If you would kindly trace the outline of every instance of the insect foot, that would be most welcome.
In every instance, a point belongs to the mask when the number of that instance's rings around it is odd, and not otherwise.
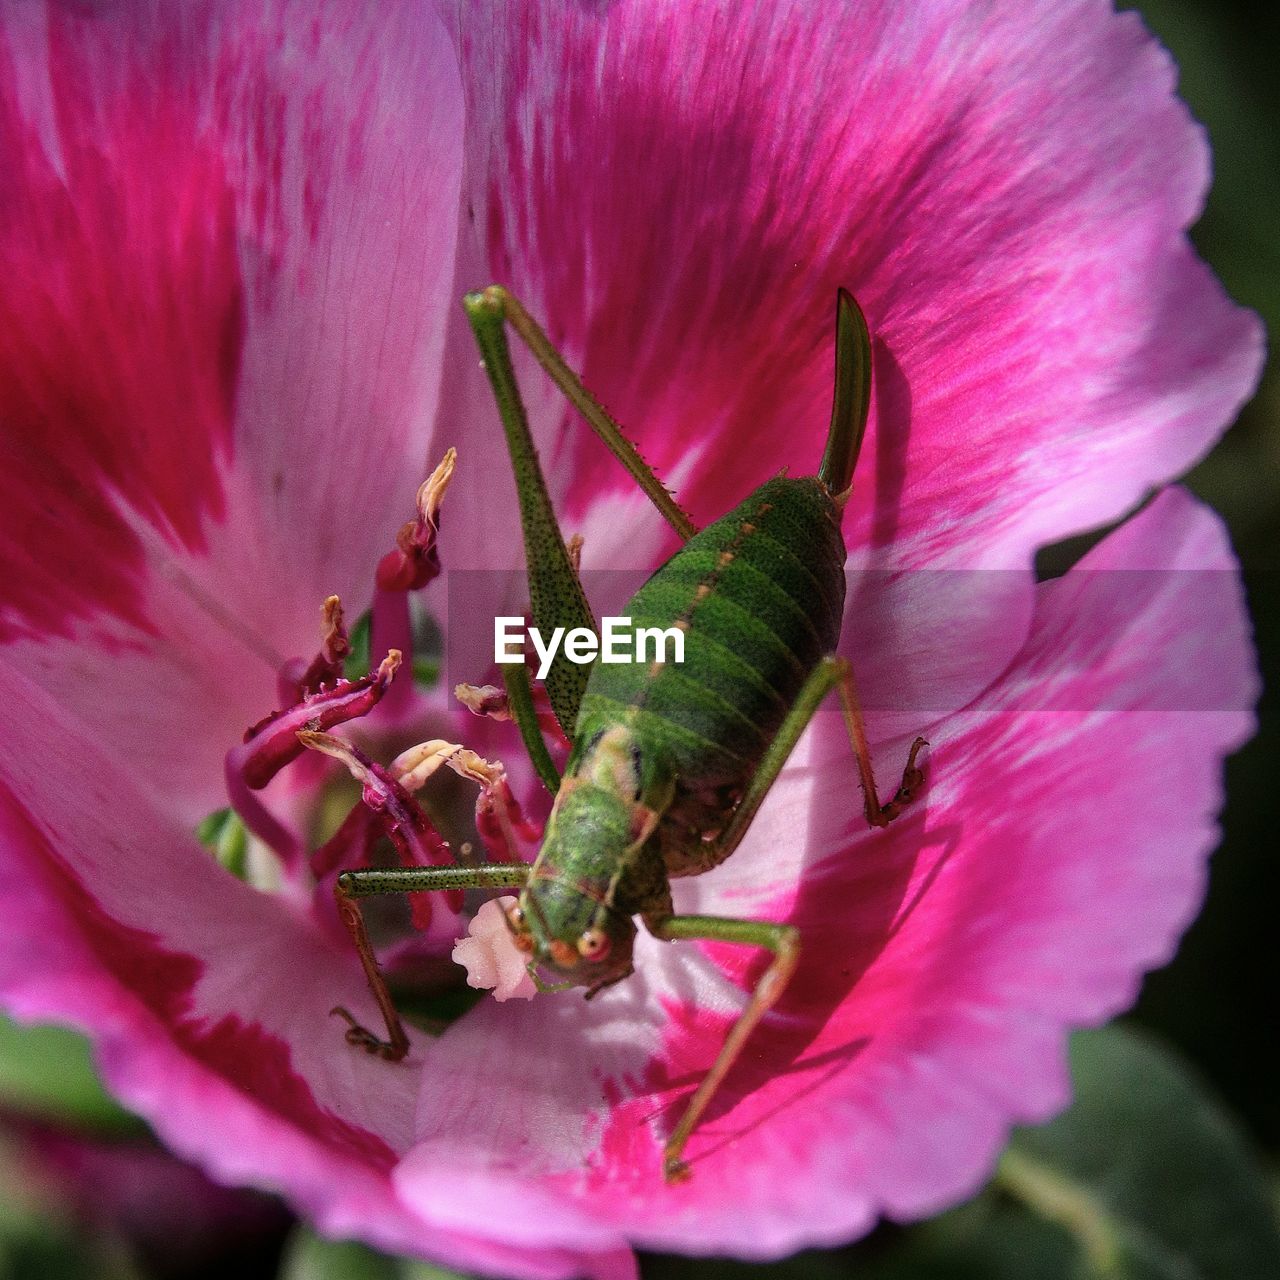
[[[879,819],[874,825],[884,826],[898,816],[914,799],[924,784],[924,773],[915,763],[921,749],[930,744],[922,737],[917,737],[911,747],[900,785],[891,800],[879,808]]]
[[[344,1036],[347,1043],[353,1046],[362,1048],[367,1052],[389,1061],[401,1061],[408,1051],[407,1038],[395,1043],[381,1039],[359,1023],[344,1006],[335,1006],[330,1012],[330,1016],[339,1016],[349,1024]]]
[[[689,1180],[691,1173],[689,1165],[677,1154],[671,1150],[671,1143],[664,1149],[663,1166],[663,1173],[664,1181],[669,1185],[677,1185]]]

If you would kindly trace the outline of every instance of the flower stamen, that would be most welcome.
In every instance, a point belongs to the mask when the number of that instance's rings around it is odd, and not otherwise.
[[[541,825],[527,818],[509,784],[505,767],[501,762],[487,760],[462,745],[436,739],[418,745],[402,753],[390,764],[391,773],[410,791],[417,791],[441,765],[446,765],[459,776],[478,783],[480,788],[476,803],[475,818],[477,831],[490,855],[498,861],[522,861],[521,842],[540,843],[543,833]]]
[[[464,707],[475,715],[501,721],[509,721],[511,717],[508,696],[506,690],[490,684],[479,686],[460,682],[454,689],[454,696]]]
[[[440,524],[440,509],[456,465],[457,453],[452,446],[416,493],[416,516],[402,526],[396,538],[396,548],[384,555],[377,567],[372,615],[372,639],[375,649],[399,648],[413,670],[413,632],[409,611],[408,592],[423,588],[436,578],[441,570],[437,541]],[[387,707],[393,711],[403,711],[413,695],[412,681],[406,681],[392,690]]]
[[[450,848],[404,785],[386,768],[378,764],[353,745],[331,734],[305,729],[297,732],[298,741],[305,747],[338,759],[361,785],[363,803],[377,816],[405,866],[449,866],[455,863]],[[431,921],[433,895],[419,893],[409,896],[413,922],[419,930],[427,930]],[[462,910],[462,891],[447,891],[444,896],[450,910],[456,913]]]
[[[439,528],[439,511],[456,465],[457,451],[451,447],[446,452],[442,460],[419,489],[416,497],[417,516],[403,525],[397,536],[397,547],[383,557],[377,568],[376,585],[380,591],[403,592],[423,588],[440,573],[440,562],[436,544]]]
[[[401,666],[402,658],[399,651],[391,650],[375,671],[354,681],[339,680],[335,685],[310,694],[292,706],[272,713],[246,731],[243,744],[230,752],[246,785],[255,791],[265,787],[281,769],[302,755],[303,747],[297,736],[299,730],[322,731],[365,715],[379,702]]]
[[[300,729],[322,730],[364,715],[379,702],[400,666],[401,655],[392,650],[375,671],[354,681],[339,680],[332,686],[315,691],[289,707],[273,712],[246,731],[243,742],[226,753],[224,769],[229,800],[249,831],[275,853],[289,882],[299,882],[306,857],[302,841],[272,814],[254,793],[267,785],[280,770],[303,753],[297,734]]]
[[[335,686],[343,677],[344,663],[351,651],[350,638],[346,628],[342,606],[338,596],[332,595],[325,600],[322,610],[323,624],[323,636],[320,650],[306,667],[302,669],[300,659],[286,665],[280,674],[281,703],[285,706],[293,705],[307,696]]]

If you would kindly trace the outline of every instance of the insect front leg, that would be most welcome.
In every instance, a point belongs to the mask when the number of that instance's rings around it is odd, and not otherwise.
[[[525,884],[529,868],[524,864],[485,864],[473,867],[446,867],[371,869],[345,872],[336,879],[334,892],[340,916],[356,947],[371,992],[383,1016],[387,1036],[385,1040],[361,1025],[345,1007],[337,1006],[331,1012],[347,1021],[346,1041],[390,1061],[401,1061],[409,1050],[409,1040],[380,969],[365,926],[358,899],[365,896],[484,887],[518,888]]]
[[[467,295],[464,304],[493,389],[510,456],[520,509],[532,622],[546,636],[561,626],[566,634],[577,627],[595,631],[595,623],[550,500],[513,367],[505,330],[504,294],[488,292]],[[555,716],[566,733],[572,734],[587,676],[587,667],[571,662],[560,652],[547,671],[546,686]]]
[[[644,920],[652,935],[662,940],[711,940],[759,946],[772,950],[774,958],[757,983],[749,1001],[730,1032],[713,1063],[690,1100],[665,1147],[663,1165],[665,1181],[672,1183],[684,1180],[690,1172],[682,1157],[684,1146],[708,1104],[742,1050],[753,1029],[784,990],[799,960],[800,931],[789,925],[706,916],[669,916]]]

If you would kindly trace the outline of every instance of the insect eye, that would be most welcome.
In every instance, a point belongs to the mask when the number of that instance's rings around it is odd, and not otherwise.
[[[522,908],[518,904],[514,904],[506,910],[506,917],[516,948],[524,953],[531,953],[534,947],[534,941],[528,930],[526,917]]]
[[[607,934],[601,929],[592,927],[586,930],[580,935],[577,944],[578,952],[583,958],[594,961],[602,960],[610,948],[610,940]]]

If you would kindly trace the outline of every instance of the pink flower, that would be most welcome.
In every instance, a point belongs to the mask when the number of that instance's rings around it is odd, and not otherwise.
[[[1174,68],[1135,18],[1097,3],[676,5],[543,3],[395,4],[36,5],[7,0],[0,46],[0,363],[3,736],[0,740],[0,998],[20,1018],[68,1021],[92,1033],[106,1080],[173,1148],[223,1180],[276,1188],[321,1228],[466,1268],[519,1276],[629,1275],[631,1244],[763,1258],[936,1210],[979,1185],[1012,1123],[1046,1116],[1065,1102],[1064,1034],[1123,1007],[1196,910],[1221,798],[1220,760],[1249,734],[1255,677],[1234,563],[1216,519],[1179,490],[1166,491],[1062,580],[1035,587],[1029,565],[1036,546],[1121,516],[1203,454],[1251,388],[1261,359],[1257,322],[1230,303],[1184,239],[1207,183],[1207,147],[1173,94]],[[668,1188],[658,1173],[662,1141],[761,960],[728,948],[638,942],[636,975],[588,1004],[571,994],[480,1005],[396,1066],[344,1045],[333,1004],[375,1021],[359,965],[306,876],[308,820],[341,769],[309,754],[280,772],[258,817],[286,853],[279,892],[256,891],[222,870],[191,832],[226,801],[223,759],[317,653],[319,605],[333,593],[358,614],[431,466],[454,444],[458,468],[441,510],[439,556],[447,572],[520,563],[512,484],[458,296],[495,279],[520,292],[700,521],[720,513],[779,468],[814,470],[830,401],[830,307],[838,284],[857,294],[874,331],[874,415],[845,525],[855,576],[843,643],[860,676],[883,781],[916,731],[931,739],[926,794],[886,832],[865,832],[839,719],[807,735],[739,853],[715,873],[679,885],[679,906],[796,922],[804,933],[802,968],[690,1142],[693,1179]],[[559,402],[529,376],[530,406],[568,529],[583,532],[587,567],[652,566],[672,546],[659,520]],[[412,742],[441,735],[505,760],[526,795],[514,734],[395,680],[370,716],[347,725],[381,767]],[[405,616],[382,600],[373,658],[409,642]],[[445,953],[464,925],[440,903],[424,950]],[[358,810],[333,857],[365,849],[371,830]],[[439,580],[422,597],[439,617],[448,599]]]

